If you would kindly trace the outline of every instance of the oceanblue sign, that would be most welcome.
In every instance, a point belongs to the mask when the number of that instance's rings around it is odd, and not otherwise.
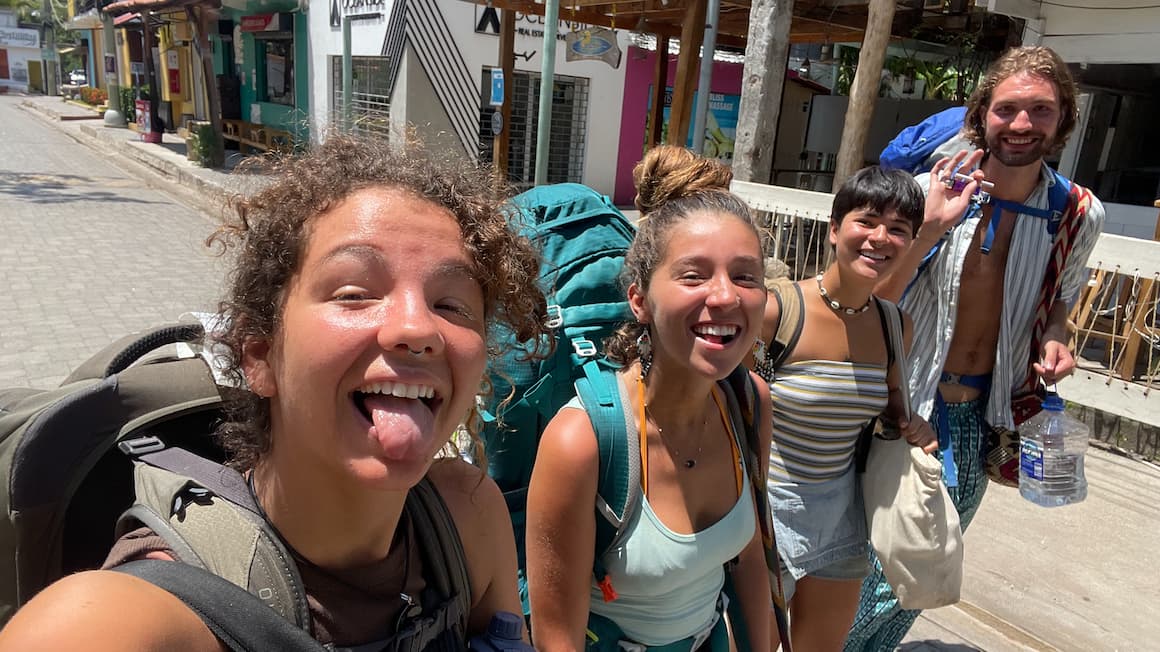
[[[570,32],[565,37],[566,46],[565,57],[566,61],[585,60],[602,60],[614,68],[618,68],[621,60],[621,51],[619,47],[615,31],[603,28],[593,28]]]

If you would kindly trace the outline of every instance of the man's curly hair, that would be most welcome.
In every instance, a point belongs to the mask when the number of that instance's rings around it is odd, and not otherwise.
[[[301,155],[273,160],[271,183],[252,196],[234,200],[234,214],[206,242],[235,252],[226,298],[220,304],[225,330],[215,337],[230,351],[227,372],[236,383],[245,383],[241,366],[243,347],[251,341],[272,341],[279,330],[285,296],[303,257],[315,218],[361,189],[376,187],[398,189],[444,208],[454,216],[483,292],[490,353],[496,352],[490,337],[493,323],[502,323],[519,342],[538,341],[545,334],[546,301],[537,286],[540,258],[529,242],[508,225],[503,191],[491,174],[460,159],[438,158],[415,143],[395,148],[385,141],[334,134]],[[234,467],[251,468],[270,447],[269,400],[248,392],[239,392],[227,409],[227,419],[216,432]],[[483,457],[476,431],[477,415],[473,413],[466,421],[478,460]]]
[[[1031,74],[1050,81],[1055,85],[1059,99],[1060,119],[1054,139],[1052,153],[1057,154],[1063,149],[1076,125],[1078,117],[1077,88],[1070,71],[1059,55],[1049,48],[1041,46],[1023,46],[1009,49],[990,65],[985,75],[968,100],[964,126],[960,134],[976,148],[986,149],[985,132],[985,116],[990,107],[995,87],[1007,79],[1021,73]]]

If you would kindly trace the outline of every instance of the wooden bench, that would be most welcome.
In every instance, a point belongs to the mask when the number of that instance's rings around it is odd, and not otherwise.
[[[293,148],[294,144],[292,135],[288,132],[263,125],[239,120],[222,119],[223,138],[237,142],[241,153],[247,153],[252,150],[263,151],[290,152]]]

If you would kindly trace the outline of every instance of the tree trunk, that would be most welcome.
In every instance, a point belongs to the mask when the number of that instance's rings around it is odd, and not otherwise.
[[[738,120],[734,148],[733,174],[735,179],[768,184],[772,179],[776,134],[786,74],[793,0],[754,0],[751,7]]]
[[[881,76],[895,10],[896,0],[870,0],[866,31],[859,57],[857,70],[851,87],[849,105],[846,113],[833,183],[835,193],[845,179],[863,166],[866,139],[879,91]]]

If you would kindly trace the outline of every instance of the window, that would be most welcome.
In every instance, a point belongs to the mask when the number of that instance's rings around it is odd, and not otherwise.
[[[376,56],[353,56],[352,61],[351,123],[354,132],[387,136],[389,132],[390,73],[388,63],[388,57]],[[341,56],[332,56],[332,121],[336,124],[341,124],[343,115],[343,77]]]
[[[554,76],[548,157],[547,182],[582,182],[588,106],[588,79],[558,75]],[[508,181],[521,189],[530,188],[534,183],[540,79],[538,72],[515,71],[508,83],[513,84],[510,124],[504,126],[504,131],[509,139]],[[497,110],[489,105],[491,68],[484,68],[481,79],[480,142],[480,160],[484,163],[492,163],[494,137],[491,131],[492,114]]]
[[[263,87],[264,93],[263,101],[291,106],[295,104],[295,95],[293,49],[294,44],[292,39],[256,39],[256,43],[265,74],[265,79]]]

